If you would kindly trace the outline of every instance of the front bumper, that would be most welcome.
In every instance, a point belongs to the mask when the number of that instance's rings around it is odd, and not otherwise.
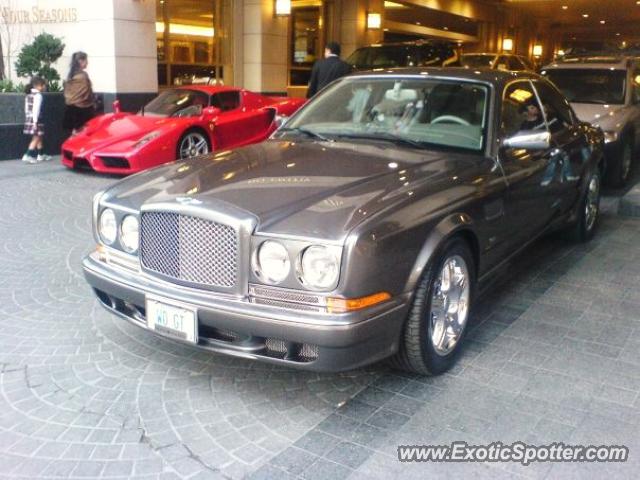
[[[104,307],[146,330],[145,306],[147,295],[194,307],[197,312],[198,343],[188,343],[206,350],[244,358],[317,371],[341,371],[357,368],[385,358],[397,351],[403,324],[409,307],[409,295],[397,297],[377,306],[345,314],[331,314],[252,303],[247,299],[179,286],[143,274],[117,269],[99,260],[92,253],[83,260],[84,275]]]

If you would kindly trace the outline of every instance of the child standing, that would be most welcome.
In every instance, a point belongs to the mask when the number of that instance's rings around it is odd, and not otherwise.
[[[46,87],[46,83],[42,78],[35,76],[31,80],[26,89],[27,95],[25,101],[25,125],[23,133],[27,135],[31,135],[31,140],[27,151],[22,158],[22,161],[26,163],[37,163],[51,160],[51,157],[43,153],[43,146],[44,126],[42,122],[43,112],[43,97],[42,93]]]

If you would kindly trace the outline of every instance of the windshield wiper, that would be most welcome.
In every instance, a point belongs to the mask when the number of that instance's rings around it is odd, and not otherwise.
[[[381,140],[394,143],[398,145],[403,145],[421,149],[427,148],[426,147],[425,143],[398,136],[387,132],[374,132],[370,133],[357,133],[339,134],[336,136],[343,138],[364,139],[377,140]]]
[[[320,141],[334,141],[314,131],[307,129],[303,127],[283,127],[278,130],[281,132],[290,132],[301,133],[313,138],[319,139]]]

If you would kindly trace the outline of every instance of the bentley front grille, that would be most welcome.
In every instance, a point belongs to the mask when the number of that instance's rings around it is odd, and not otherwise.
[[[140,256],[142,265],[146,270],[187,283],[211,287],[234,287],[238,282],[239,240],[237,231],[230,226],[204,219],[170,212],[144,212],[141,217]]]

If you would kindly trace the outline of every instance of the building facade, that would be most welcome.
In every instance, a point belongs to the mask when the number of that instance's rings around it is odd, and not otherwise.
[[[0,0],[0,34],[6,76],[15,80],[14,62],[22,46],[40,32],[47,32],[63,38],[66,50],[56,66],[63,78],[67,72],[70,55],[77,50],[88,52],[90,59],[89,73],[96,91],[119,96],[148,94],[172,85],[220,82],[242,86],[257,91],[303,95],[313,62],[322,56],[324,44],[330,40],[341,42],[345,57],[360,46],[386,41],[438,38],[459,42],[469,51],[495,51],[500,49],[506,36],[511,38],[514,52],[530,56],[534,43],[545,43],[540,27],[497,2],[474,0],[422,0],[400,1],[367,0]],[[544,45],[547,53],[552,45]]]

